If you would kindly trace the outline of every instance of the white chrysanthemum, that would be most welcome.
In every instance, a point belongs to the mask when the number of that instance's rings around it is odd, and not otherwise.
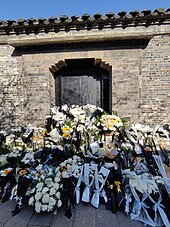
[[[103,129],[105,131],[109,130],[108,129],[108,127],[104,126]]]
[[[54,207],[50,205],[47,206],[47,211],[49,212],[53,210]]]
[[[35,195],[35,200],[37,201],[41,199],[42,195],[40,192],[37,192]]]
[[[63,161],[60,165],[60,167],[66,166],[67,164],[67,160]]]
[[[72,172],[78,172],[80,168],[79,166],[75,164],[76,165],[72,166]]]
[[[80,132],[84,131],[85,130],[85,126],[81,124],[79,124],[77,128],[77,131]]]
[[[42,194],[46,194],[49,190],[49,188],[48,187],[44,187],[42,191]]]
[[[87,104],[83,106],[83,109],[91,113],[92,113],[96,110],[96,106],[91,104]]]
[[[6,162],[7,156],[2,154],[1,156],[0,154],[0,163],[2,163]]]
[[[49,133],[52,139],[57,142],[58,141],[63,137],[59,134],[59,133],[57,129],[56,128],[54,129]]]
[[[67,172],[71,172],[72,170],[72,165],[68,164],[67,165]]]
[[[77,157],[77,161],[80,162],[83,160],[78,156]]]
[[[59,170],[56,174],[56,177],[61,178],[62,175],[60,171]]]
[[[43,181],[45,179],[45,175],[41,174],[43,175],[40,176]]]
[[[53,188],[55,188],[55,190],[58,190],[60,186],[59,183],[57,183],[57,182],[53,184]]]
[[[41,171],[43,167],[42,163],[41,165],[40,163],[36,168],[37,171]]]
[[[37,189],[40,190],[43,188],[44,184],[43,182],[39,182],[36,186]]]
[[[49,193],[50,195],[54,195],[56,193],[56,189],[54,188],[50,188],[50,192]]]
[[[63,172],[62,173],[62,177],[65,178],[69,178],[71,175],[72,174],[66,171],[65,171]]]
[[[77,160],[73,159],[72,167],[77,164]],[[81,147],[80,148],[81,150]]]
[[[75,108],[70,109],[71,114],[81,122],[84,123],[85,121],[85,119],[86,115],[84,110],[79,107],[75,107]]]
[[[59,107],[55,106],[51,108],[52,115],[53,114],[58,114],[59,110]]]
[[[47,211],[48,207],[47,205],[42,205],[42,211]]]
[[[94,116],[91,120],[92,124],[92,127],[95,125],[93,125],[96,121],[96,118]]]
[[[44,204],[50,203],[49,202],[49,197],[50,199],[49,194],[45,194],[44,196],[43,194],[42,201]]]
[[[27,152],[29,153],[26,153],[24,157],[21,161],[25,163],[26,164],[30,162],[30,161],[34,161],[34,156],[32,152]]]
[[[73,161],[72,158],[70,158],[66,161],[68,161],[68,163],[72,164]]]
[[[29,201],[29,205],[33,206],[34,205],[34,201],[35,201],[33,196],[31,197],[30,197]]]
[[[1,134],[5,136],[7,136],[7,132],[3,130],[1,130],[0,133]]]
[[[115,133],[116,129],[114,126],[108,126],[108,128],[110,131],[114,131]],[[116,125],[115,125],[115,126],[119,127]]]
[[[15,157],[20,156],[21,152],[20,154],[20,149],[19,149],[15,147],[13,147],[13,151],[7,154],[6,156],[9,157]],[[21,150],[22,150],[22,149],[21,148]]]
[[[101,124],[99,121],[97,124],[98,128]]]
[[[71,122],[71,128],[76,128],[77,126],[78,120],[76,119],[75,118],[73,122]]]
[[[60,167],[58,167],[55,169],[55,173],[58,173],[56,172],[60,171]]]
[[[55,196],[56,196],[57,199],[60,199],[61,195],[62,194],[58,191]]]
[[[79,156],[75,155],[73,156],[73,160],[77,160]]]
[[[57,122],[59,121],[63,122],[66,117],[63,113],[58,111],[57,114],[53,115],[53,119]]]
[[[62,201],[60,200],[58,200],[57,207],[61,207],[62,205]]]
[[[51,178],[47,178],[45,179],[45,183],[48,187],[52,187],[53,186],[53,182]]]
[[[56,183],[60,182],[60,178],[56,176],[54,179],[55,184]]]
[[[56,201],[53,197],[49,197],[49,205],[53,207],[55,206],[56,202]]]
[[[30,192],[32,194],[34,194],[36,189],[35,190],[35,186]]]
[[[35,205],[35,211],[38,213],[42,212],[41,211],[41,203],[40,202],[36,202]]]
[[[68,112],[69,108],[67,104],[64,105],[63,104],[61,110],[66,112],[67,110]]]

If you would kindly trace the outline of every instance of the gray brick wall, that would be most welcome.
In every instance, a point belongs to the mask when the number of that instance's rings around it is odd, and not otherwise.
[[[130,46],[113,48],[112,49],[106,48],[104,51],[103,48],[97,50],[89,49],[77,49],[73,51],[62,50],[58,51],[52,47],[46,51],[25,51],[24,48],[18,49],[16,55],[16,48],[9,45],[0,45],[0,123],[1,127],[8,127],[21,125],[30,123],[39,126],[43,126],[45,117],[50,111],[50,107],[55,104],[55,86],[54,79],[48,68],[60,60],[80,58],[101,58],[104,62],[109,64],[112,68],[112,108],[118,112],[122,117],[130,117],[133,123],[139,122],[153,124],[166,122],[170,121],[170,110],[169,112],[170,96],[170,36],[166,35],[152,37],[146,48],[134,48]]]
[[[0,46],[0,125],[4,125],[8,127],[9,125],[14,126],[19,124],[23,121],[24,117],[23,113],[24,109],[23,109],[25,101],[24,83],[23,74],[22,68],[18,65],[18,62],[16,58],[12,56],[14,49],[14,48],[8,45],[2,45],[4,46]]]
[[[166,35],[165,36],[155,36],[149,43],[147,47],[143,52],[142,63],[142,91],[141,95],[140,118],[141,122],[153,124],[166,123],[170,121],[170,36]]]

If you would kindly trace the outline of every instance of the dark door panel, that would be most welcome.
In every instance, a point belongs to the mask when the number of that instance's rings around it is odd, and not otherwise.
[[[107,111],[109,111],[109,93],[110,95],[109,88],[109,71],[104,70],[100,67],[95,66],[92,63],[85,60],[81,60],[81,64],[76,60],[69,60],[67,63],[68,67],[67,67],[57,75],[55,79],[56,81],[56,104],[59,105],[67,104],[70,105],[76,104],[77,105],[83,105],[90,104],[95,105],[101,107]]]

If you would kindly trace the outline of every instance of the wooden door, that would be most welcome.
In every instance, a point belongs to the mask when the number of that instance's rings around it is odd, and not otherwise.
[[[70,104],[68,105],[75,104],[82,105],[91,104],[99,106],[101,106],[101,85],[100,78],[94,75],[80,75],[78,76],[71,75],[67,76],[62,76],[61,79],[61,104]]]
[[[95,105],[101,107],[108,112],[109,110],[111,89],[109,72],[98,65],[94,65],[94,59],[67,59],[65,61],[68,67],[63,67],[56,75],[55,79],[56,99],[56,106],[60,106],[64,104],[73,105],[73,104],[82,105],[90,104]]]

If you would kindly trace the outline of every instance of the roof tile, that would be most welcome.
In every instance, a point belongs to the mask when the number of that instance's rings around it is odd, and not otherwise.
[[[80,17],[76,15],[72,15],[74,16],[71,16],[71,18],[74,22],[75,21]]]
[[[108,12],[106,15],[109,19],[112,18],[115,13],[113,12]]]
[[[25,19],[24,18],[20,18],[17,20],[18,24],[22,24],[21,25],[25,22]]]
[[[51,22],[54,22],[57,18],[55,16],[51,16],[48,20]]]
[[[89,14],[83,14],[82,17],[83,20],[87,20],[90,16]]]
[[[145,21],[145,17],[149,18],[150,22],[153,18],[154,23],[157,19],[158,21],[164,17],[168,19],[169,20],[170,19],[169,14],[170,16],[170,8],[166,9],[162,8],[158,8],[153,11],[149,10],[151,9],[146,9],[140,12],[137,10],[132,10],[128,13],[125,11],[121,11],[116,14],[113,12],[109,12],[105,14],[107,15],[102,15],[100,12],[96,13],[92,16],[86,13],[84,14],[80,17],[76,15],[71,16],[69,19],[67,15],[61,15],[58,20],[55,16],[52,16],[48,19],[41,17],[38,19],[30,18],[27,20],[23,18],[21,18],[16,21],[10,19],[5,22],[6,21],[0,20],[1,31],[4,28],[7,32],[7,27],[11,27],[12,28],[17,27],[17,31],[19,31],[21,27],[23,30],[23,26],[28,28],[34,26],[38,27],[40,25],[42,28],[43,24],[45,28],[56,26],[60,29],[60,24],[61,26],[62,27],[71,24],[78,26],[80,30],[84,25],[87,29],[92,28],[93,28],[93,23],[99,26],[100,24],[100,29],[104,28],[105,24],[110,23],[111,20],[113,20],[116,26],[116,23],[123,20],[126,24],[126,26],[133,21],[137,20],[139,23],[140,19],[143,23]],[[34,29],[31,31],[34,32]]]
[[[134,17],[135,17],[139,14],[139,10],[133,10],[129,13]]]
[[[96,13],[95,15],[94,13],[94,18],[98,20],[99,19],[101,18],[102,14],[100,13]]]
[[[145,14],[143,15],[146,16],[150,15],[151,11],[150,9],[146,9],[141,12],[141,13]]]
[[[122,11],[117,14],[121,17],[124,17],[125,16],[127,12],[126,11]]]
[[[158,8],[153,12],[157,12],[159,14],[164,14],[165,13],[165,9],[163,8]]]
[[[116,20],[120,18],[120,15],[116,14],[114,16],[113,14],[113,19],[117,19]]]
[[[68,19],[68,16],[66,15],[61,15],[60,18],[61,22],[66,21],[64,20]]]

